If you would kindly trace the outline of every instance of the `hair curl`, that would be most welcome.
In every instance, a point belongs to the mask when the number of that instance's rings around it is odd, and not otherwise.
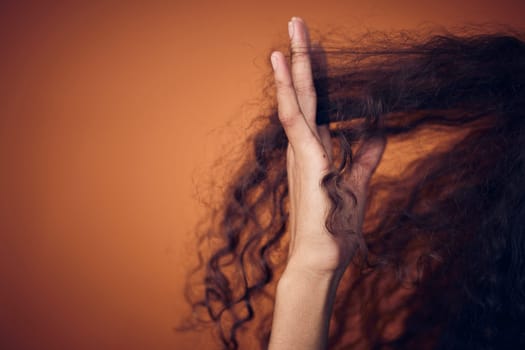
[[[407,165],[396,171],[392,170],[374,176],[370,189],[360,257],[340,288],[332,322],[330,345],[339,348],[386,348],[493,349],[525,347],[525,45],[522,34],[507,28],[505,30],[416,35],[369,35],[367,40],[348,42],[344,49],[325,46],[323,50],[311,49],[315,63],[325,58],[329,65],[317,65],[313,72],[318,98],[318,123],[329,123],[337,157],[338,168],[326,177],[322,184],[332,199],[332,210],[325,223],[334,235],[345,230],[345,214],[352,210],[349,204],[341,199],[343,189],[339,183],[351,166],[356,144],[375,135],[385,136],[390,144],[406,142],[414,150],[422,142],[420,155],[401,154]],[[221,205],[216,209],[201,237],[214,240],[211,249],[198,271],[205,274],[198,284],[188,282],[188,296],[197,316],[204,310],[207,320],[214,324],[225,348],[238,349],[240,331],[258,314],[261,348],[267,345],[270,316],[264,300],[272,300],[272,285],[285,261],[288,208],[288,193],[285,160],[287,141],[274,106],[261,117],[264,125],[251,138],[252,152],[231,179]],[[395,328],[401,321],[402,329]]]

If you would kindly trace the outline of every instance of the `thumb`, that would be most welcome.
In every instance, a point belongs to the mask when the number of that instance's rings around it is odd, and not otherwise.
[[[351,185],[357,196],[361,198],[365,197],[370,179],[372,176],[380,161],[386,145],[386,139],[382,136],[376,136],[364,141],[356,153],[350,173],[350,177]]]

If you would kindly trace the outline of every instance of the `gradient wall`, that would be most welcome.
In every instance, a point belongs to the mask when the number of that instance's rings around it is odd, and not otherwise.
[[[244,1],[138,1],[44,2],[0,1],[0,349],[198,349],[215,348],[208,333],[173,333],[180,316],[189,311],[181,295],[186,271],[195,263],[193,229],[202,210],[196,198],[196,184],[214,175],[208,171],[213,160],[234,140],[241,139],[254,106],[245,107],[259,96],[263,78],[268,71],[268,49],[286,41],[286,23],[292,15],[302,16],[313,27],[322,31],[345,25],[354,30],[411,28],[421,23],[449,24],[494,21],[523,27],[524,1],[411,1],[407,0],[301,1]]]

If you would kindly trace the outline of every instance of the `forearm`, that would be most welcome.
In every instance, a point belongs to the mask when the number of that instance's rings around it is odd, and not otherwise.
[[[289,350],[298,349],[311,350],[326,349],[331,314],[339,279],[333,274],[320,275],[291,271],[286,271],[278,282],[277,288],[269,350],[276,350],[285,349]]]

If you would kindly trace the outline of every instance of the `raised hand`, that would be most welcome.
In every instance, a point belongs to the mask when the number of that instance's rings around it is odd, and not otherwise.
[[[326,217],[331,205],[328,197],[321,185],[322,178],[332,169],[332,149],[328,125],[316,126],[316,95],[312,75],[310,52],[310,41],[307,27],[302,19],[294,17],[288,24],[291,43],[291,68],[282,52],[272,52],[271,58],[276,86],[279,118],[286,133],[289,143],[287,154],[287,166],[290,195],[290,246],[287,270],[302,271],[307,273],[324,274],[344,271],[354,255],[356,250],[355,237],[334,235],[328,231],[325,225]],[[364,143],[355,156],[346,185],[356,194],[357,204],[351,219],[355,232],[360,232],[364,214],[368,182],[381,157],[385,145],[382,139],[377,138]]]
[[[327,230],[325,223],[331,203],[321,183],[322,179],[333,168],[331,142],[328,126],[316,126],[316,95],[312,77],[310,54],[310,43],[305,23],[300,18],[292,18],[288,26],[291,39],[292,63],[290,68],[282,52],[273,52],[271,56],[277,94],[279,118],[288,138],[287,165],[290,199],[290,247],[287,265],[277,287],[269,350],[290,349],[325,349],[327,345],[329,322],[339,280],[355,253],[355,236],[345,235],[334,235]],[[356,206],[348,209],[353,211],[350,224],[355,232],[360,233],[363,219],[368,182],[382,155],[385,144],[382,139],[373,139],[363,144],[356,154],[346,184],[355,195],[357,200]]]

